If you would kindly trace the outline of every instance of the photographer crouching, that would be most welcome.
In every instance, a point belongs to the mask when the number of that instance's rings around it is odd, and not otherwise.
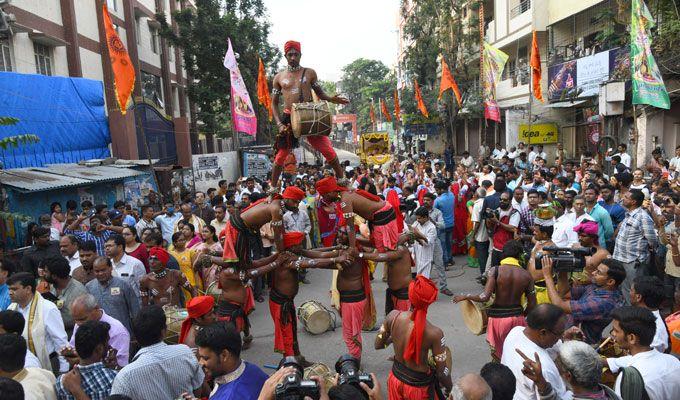
[[[624,299],[620,287],[626,276],[626,271],[621,263],[611,258],[604,258],[591,274],[591,285],[576,285],[570,288],[570,300],[565,300],[566,290],[562,293],[558,292],[553,276],[553,266],[558,274],[559,288],[569,288],[569,273],[582,271],[585,266],[585,255],[592,255],[592,249],[560,249],[550,254],[545,254],[540,260],[547,290],[551,303],[559,307],[568,314],[571,325],[580,327],[586,342],[590,344],[598,343],[601,339],[604,328],[612,321],[611,314],[614,309],[624,305]]]

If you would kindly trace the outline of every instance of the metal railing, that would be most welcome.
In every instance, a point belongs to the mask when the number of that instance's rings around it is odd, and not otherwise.
[[[522,14],[527,11],[531,8],[531,0],[520,0],[519,4],[511,9],[510,12],[510,18],[514,18]]]

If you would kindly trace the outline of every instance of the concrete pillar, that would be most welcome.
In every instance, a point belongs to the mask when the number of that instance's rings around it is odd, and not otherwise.
[[[69,76],[74,77],[82,77],[82,68],[80,54],[80,48],[78,40],[78,32],[76,22],[74,0],[62,0],[60,3],[61,7],[62,21],[64,29],[64,38],[67,43],[66,48]]]
[[[189,123],[186,117],[173,118],[174,126],[174,132],[177,154],[177,164],[186,167],[191,167],[192,163],[192,158],[191,143]]]
[[[112,143],[112,156],[122,159],[130,159],[135,160],[139,159],[135,116],[134,109],[130,109],[124,117],[119,110],[109,110],[109,124]]]

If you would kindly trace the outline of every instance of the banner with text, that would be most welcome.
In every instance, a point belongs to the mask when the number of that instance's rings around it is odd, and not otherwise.
[[[228,49],[224,59],[224,66],[230,71],[231,89],[231,95],[230,102],[232,119],[235,131],[245,133],[251,135],[256,135],[257,129],[257,121],[252,103],[249,96],[246,86],[239,69],[233,50],[230,39],[228,39]]]
[[[541,144],[558,143],[558,129],[556,124],[550,123],[543,124],[533,124],[530,126],[527,124],[519,124],[519,141],[530,144]]]

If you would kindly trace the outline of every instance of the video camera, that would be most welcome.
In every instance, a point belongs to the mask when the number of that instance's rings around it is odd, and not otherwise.
[[[314,400],[320,399],[320,386],[315,380],[304,380],[304,369],[299,363],[296,357],[288,356],[283,359],[279,364],[279,369],[290,366],[294,367],[295,372],[285,377],[283,381],[276,386],[275,391],[275,400],[296,400],[303,399],[307,396]]]
[[[481,211],[483,220],[484,219],[489,219],[494,218],[499,219],[500,215],[500,211],[496,209],[496,210],[489,208],[487,208]]]
[[[542,257],[547,257],[553,261],[553,270],[556,272],[580,272],[585,268],[586,262],[585,257],[593,255],[596,251],[595,247],[585,248],[575,248],[551,246],[546,246],[540,251],[536,253],[535,260],[535,268],[538,270],[542,269]],[[545,253],[547,252],[551,252],[551,254]]]
[[[338,385],[348,384],[354,386],[361,391],[365,399],[368,399],[368,394],[364,391],[360,385],[363,381],[369,388],[373,388],[373,381],[370,375],[364,373],[359,370],[359,361],[355,358],[348,354],[344,354],[338,359],[335,365],[335,371],[339,374]]]

